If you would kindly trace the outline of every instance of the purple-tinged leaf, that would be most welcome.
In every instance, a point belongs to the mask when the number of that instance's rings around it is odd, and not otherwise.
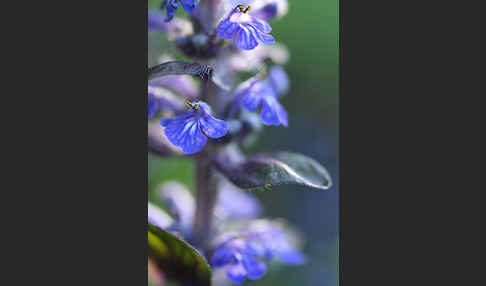
[[[231,152],[236,154],[234,150],[230,152],[223,149],[213,161],[216,168],[232,182],[237,186],[244,189],[266,189],[283,184],[297,184],[319,189],[328,190],[332,185],[332,181],[327,169],[314,160],[306,156],[299,154],[287,152],[282,152],[275,154],[261,154],[251,157],[246,160],[239,159],[235,159]]]
[[[198,76],[202,78],[200,79],[206,80],[210,79],[212,74],[212,68],[198,63],[189,63],[178,61],[172,61],[164,63],[149,68],[148,73],[148,81],[161,76],[172,75],[181,75],[185,74],[189,75]]]

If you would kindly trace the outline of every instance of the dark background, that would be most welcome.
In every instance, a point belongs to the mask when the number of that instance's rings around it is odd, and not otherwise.
[[[264,216],[285,218],[303,234],[305,240],[304,251],[309,257],[309,264],[299,267],[283,267],[278,271],[271,271],[261,280],[254,282],[245,282],[245,285],[338,285],[338,224],[338,209],[339,185],[338,162],[339,72],[338,43],[339,26],[338,24],[338,0],[314,0],[304,1],[289,0],[289,13],[280,19],[269,22],[273,29],[272,35],[279,41],[288,47],[291,55],[289,63],[285,67],[291,81],[291,88],[288,94],[281,99],[289,114],[289,127],[266,127],[257,144],[244,152],[287,150],[304,154],[314,158],[328,169],[333,179],[334,185],[329,191],[316,190],[292,185],[277,187],[267,192],[253,192],[262,202],[265,208]],[[151,191],[159,183],[168,180],[180,180],[194,191],[194,168],[191,161],[185,158],[165,159],[149,156],[149,199],[152,199]],[[149,65],[155,64],[157,54],[160,50],[167,51],[172,50],[160,34],[150,32],[149,37]],[[158,9],[160,1],[150,0],[148,9]],[[178,14],[183,15],[179,8]]]

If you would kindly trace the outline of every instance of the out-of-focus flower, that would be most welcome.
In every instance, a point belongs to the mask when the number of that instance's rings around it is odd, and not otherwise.
[[[252,50],[260,44],[265,45],[275,43],[274,37],[268,34],[273,30],[268,23],[249,14],[250,6],[244,7],[243,5],[239,5],[235,8],[234,8],[227,18],[220,22],[217,28],[217,32],[219,36],[225,39],[231,39],[236,37],[236,46],[241,49],[246,50]]]
[[[148,95],[148,117],[149,119],[153,117],[158,111],[160,109],[158,101],[154,99],[154,97],[150,92]]]
[[[259,46],[251,51],[246,51],[242,50],[238,53],[232,54],[228,60],[230,65],[235,71],[240,72],[249,72],[262,69],[264,66],[264,60],[270,59],[274,63],[279,65],[283,65],[287,63],[289,59],[289,53],[287,48],[283,44],[277,43],[276,44],[267,46]]]
[[[242,83],[235,91],[235,103],[238,107],[239,104],[249,111],[255,111],[262,105],[260,116],[262,121],[266,125],[279,125],[288,126],[288,116],[284,107],[278,102],[277,97],[283,94],[288,90],[289,82],[285,71],[280,66],[274,66],[269,71],[266,77],[262,77],[260,74]]]
[[[148,222],[161,228],[165,229],[172,225],[173,221],[174,220],[170,217],[162,210],[158,207],[154,205],[149,202],[148,205]]]
[[[153,79],[149,81],[149,84],[153,86],[159,86],[164,87],[177,93],[181,95],[186,98],[195,99],[198,95],[198,88],[193,79],[188,75],[166,75],[168,76],[158,77]]]
[[[211,107],[204,102],[200,101],[193,103],[186,103],[189,108],[186,112],[173,118],[166,118],[161,121],[161,125],[165,127],[164,131],[169,141],[174,145],[180,147],[185,154],[191,154],[199,152],[205,145],[207,141],[207,137],[214,138],[220,138],[226,135],[227,131],[227,126],[225,121],[217,119],[212,116]]]
[[[277,260],[288,265],[298,265],[306,263],[306,256],[296,249],[296,236],[289,231],[281,221],[257,220],[251,222],[236,234],[228,234],[220,239],[210,260],[212,267],[226,269],[228,278],[233,282],[240,285],[246,277],[253,280],[259,279],[266,273],[266,267],[263,261]]]
[[[148,26],[149,30],[158,31],[165,33],[167,33],[169,39],[171,40],[175,38],[186,36],[193,34],[193,26],[191,22],[184,19],[176,18],[169,22],[165,22],[165,17],[162,12],[156,11],[148,11]]]
[[[162,87],[172,91],[182,96],[187,99],[194,99],[198,97],[199,93],[199,89],[197,85],[191,76],[187,75],[168,75],[164,76],[158,77],[149,80],[149,86]],[[163,54],[158,57],[157,61],[160,64],[177,60],[169,54]]]
[[[266,266],[263,262],[258,260],[255,252],[247,238],[235,236],[229,239],[224,242],[216,249],[211,258],[211,266],[217,268],[225,267],[226,269],[227,276],[233,283],[240,284],[244,282],[246,278],[253,280],[261,279],[266,272]]]
[[[182,231],[184,233],[189,233],[193,223],[195,210],[195,202],[193,197],[188,189],[182,184],[178,182],[174,181],[170,181],[164,183],[157,188],[157,192],[160,200],[164,203],[173,217],[175,221],[175,227]]]
[[[262,212],[262,207],[259,201],[252,195],[240,189],[227,181],[224,181],[219,184],[218,190],[219,190],[215,209],[216,215],[224,219],[249,219],[258,217]]]
[[[178,8],[178,1],[176,0],[163,0],[162,4],[161,5],[161,9],[166,9],[166,17],[165,21],[167,22],[171,21],[174,16],[175,13]],[[199,2],[199,0],[179,0],[181,3],[184,9],[187,13],[191,13],[195,8]]]
[[[250,13],[254,16],[261,19],[265,20],[269,20],[275,18],[279,18],[287,14],[288,10],[288,4],[287,0],[260,0],[255,2],[253,9]]]
[[[180,100],[174,95],[169,91],[163,88],[153,86],[149,84],[148,87],[148,117],[149,119],[155,115],[160,109],[166,108],[175,112],[182,110],[184,106],[182,101]]]
[[[248,228],[248,237],[250,237],[255,244],[253,245],[255,249],[258,249],[260,254],[267,260],[277,259],[281,262],[288,265],[300,265],[306,263],[306,256],[296,249],[294,244],[298,244],[291,239],[296,240],[296,235],[291,233],[281,222],[264,220],[256,220]]]

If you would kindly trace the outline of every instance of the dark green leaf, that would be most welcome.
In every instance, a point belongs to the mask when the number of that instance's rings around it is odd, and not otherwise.
[[[148,73],[148,81],[157,77],[169,75],[182,75],[184,74],[198,76],[203,79],[207,79],[211,78],[212,72],[212,68],[208,67],[208,66],[197,63],[189,63],[178,61],[171,61],[149,68]]]
[[[148,223],[148,252],[149,256],[158,266],[162,270],[169,280],[176,281],[185,286],[209,286],[211,282],[211,270],[205,259],[191,246],[188,243],[172,234],[152,224]]]
[[[287,152],[282,152],[275,154],[260,154],[252,157],[246,160],[241,158],[235,151],[230,149],[219,154],[213,162],[218,170],[237,186],[244,189],[268,189],[274,186],[285,184],[297,184],[324,190],[329,189],[332,185],[331,177],[326,169],[316,161],[306,156],[299,154]]]

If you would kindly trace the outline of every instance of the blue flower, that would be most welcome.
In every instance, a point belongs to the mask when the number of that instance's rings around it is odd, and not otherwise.
[[[148,202],[148,222],[159,227],[164,229],[169,227],[173,222],[173,219],[168,216],[165,212],[158,207]]]
[[[264,257],[269,260],[276,258],[283,263],[290,265],[300,265],[306,263],[306,257],[300,252],[294,249],[291,245],[286,234],[282,229],[274,228],[267,231],[254,234],[257,240],[261,243],[262,251],[264,253]]]
[[[167,208],[174,219],[172,229],[182,232],[184,235],[189,236],[191,232],[191,228],[194,220],[195,206],[195,201],[191,193],[182,183],[175,181],[168,181],[157,187],[157,193],[158,197],[164,204]]]
[[[186,98],[192,99],[197,98],[198,94],[198,87],[195,83],[193,79],[188,75],[165,75],[167,76],[158,77],[153,79],[149,81],[149,86],[158,87],[162,87],[172,91]]]
[[[210,106],[203,102],[197,102],[192,104],[188,102],[186,103],[189,108],[186,112],[173,118],[166,118],[161,121],[161,125],[165,127],[164,132],[169,141],[174,145],[181,148],[185,154],[191,154],[199,152],[205,145],[207,141],[206,136],[212,138],[221,138],[227,134],[227,125],[225,121],[214,118],[211,114],[211,110]]]
[[[218,196],[215,208],[216,214],[224,220],[244,219],[255,218],[259,216],[262,212],[262,207],[259,201],[249,193],[240,189],[227,181],[224,181],[219,184],[218,189],[219,189]]]
[[[161,5],[161,9],[166,8],[167,15],[165,20],[166,22],[171,21],[174,16],[175,13],[178,8],[178,4],[177,0],[163,0],[162,4]],[[199,0],[179,0],[181,3],[184,9],[187,13],[191,13],[195,8],[199,2]]]
[[[264,20],[268,20],[280,17],[286,14],[288,10],[288,4],[287,0],[261,0],[256,3],[256,8],[252,11],[252,15],[259,18]]]
[[[247,234],[246,235],[250,241],[255,253],[269,261],[274,259],[278,259],[281,262],[288,265],[300,265],[306,263],[306,256],[297,250],[294,246],[298,240],[298,238],[296,234],[289,231],[289,229],[280,221],[256,220],[246,230]]]
[[[293,236],[280,221],[256,220],[251,222],[244,230],[237,235],[232,235],[222,240],[213,253],[210,262],[212,267],[217,268],[225,268],[227,276],[230,280],[237,284],[241,284],[247,278],[254,280],[260,279],[266,272],[266,264],[262,261],[270,261],[276,259],[285,264],[290,265],[300,265],[306,262],[306,258],[304,254],[295,249],[293,243],[297,240],[297,236]]]
[[[257,255],[251,245],[250,241],[244,237],[232,237],[224,242],[216,249],[211,258],[211,266],[217,268],[226,267],[226,273],[228,278],[233,282],[237,284],[240,284],[244,282],[246,278],[253,280],[259,279],[265,275],[266,271],[266,265],[257,259]]]
[[[255,111],[262,105],[260,116],[262,121],[265,125],[271,125],[280,126],[278,125],[288,126],[288,114],[284,107],[279,103],[277,98],[288,90],[289,82],[285,72],[280,66],[274,66],[269,71],[266,77],[259,76],[253,77],[241,84],[237,89],[235,93],[237,104],[241,104],[247,111]]]
[[[163,12],[159,11],[154,11],[148,10],[148,27],[149,31],[156,31],[166,33],[169,39],[170,40],[189,35],[193,33],[193,27],[192,23],[186,20],[181,18],[177,18],[173,19],[169,22],[166,21],[166,17]]]
[[[249,14],[250,6],[245,7],[242,5],[238,5],[230,14],[227,18],[220,22],[217,28],[217,32],[219,36],[225,39],[233,39],[236,35],[236,46],[241,49],[246,50],[251,50],[258,46],[259,43],[265,45],[275,43],[273,36],[269,35],[272,29],[268,23]]]

